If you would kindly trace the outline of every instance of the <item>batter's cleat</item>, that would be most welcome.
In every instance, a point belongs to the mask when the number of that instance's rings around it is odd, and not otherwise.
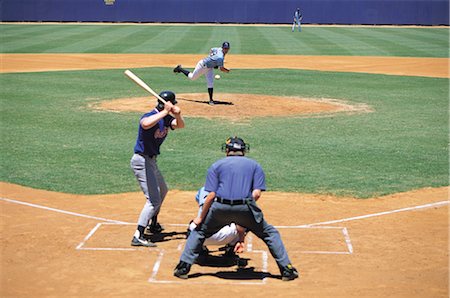
[[[182,279],[186,279],[188,278],[188,274],[190,270],[191,266],[192,265],[185,262],[181,261],[180,261],[174,270],[174,276],[175,276]]]
[[[165,230],[163,226],[161,224],[157,223],[156,224],[152,224],[148,227],[148,231],[149,229],[150,233],[157,234],[161,233],[164,229]]]
[[[281,277],[282,281],[288,281],[293,280],[299,277],[299,274],[297,270],[290,264],[288,264],[288,265],[282,268]]]
[[[177,65],[173,70],[174,73],[180,73],[181,71],[181,65]]]
[[[131,242],[131,246],[138,246],[151,247],[155,247],[158,246],[154,243],[145,239],[141,238],[133,237],[132,241]]]
[[[211,106],[215,105],[215,103],[212,99],[212,101],[209,101],[209,105],[213,105]]]

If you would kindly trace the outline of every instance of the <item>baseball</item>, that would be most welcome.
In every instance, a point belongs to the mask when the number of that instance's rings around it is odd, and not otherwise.
[[[216,74],[215,77],[215,79],[219,80],[221,77],[219,74]]]

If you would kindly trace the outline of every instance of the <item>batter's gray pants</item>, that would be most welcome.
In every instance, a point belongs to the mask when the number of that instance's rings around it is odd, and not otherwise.
[[[279,234],[278,230],[264,220],[262,212],[254,201],[245,205],[236,205],[232,206],[216,202],[213,202],[204,220],[199,229],[191,232],[188,238],[183,252],[181,256],[180,260],[192,265],[198,257],[205,239],[211,236],[223,227],[231,222],[238,224],[246,228],[255,234],[259,238],[265,242],[268,247],[271,254],[276,261],[279,267],[284,267],[291,263],[286,250]]]
[[[163,201],[168,191],[168,189],[164,179],[158,168],[157,163],[156,156],[151,157],[134,154],[130,161],[130,165],[139,184],[142,191],[147,199],[145,204],[139,216],[138,225],[143,226],[147,226],[151,218],[159,213]]]

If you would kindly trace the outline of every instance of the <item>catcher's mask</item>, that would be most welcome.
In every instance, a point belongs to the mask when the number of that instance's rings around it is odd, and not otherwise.
[[[159,95],[160,97],[166,101],[170,101],[173,105],[177,104],[176,96],[174,92],[170,91],[162,91]],[[161,111],[164,109],[164,103],[158,99],[157,108],[160,112]]]
[[[250,146],[243,141],[243,139],[236,136],[234,137],[229,137],[226,141],[222,146],[222,151],[226,151],[227,149],[230,151],[240,151],[244,153],[248,151],[250,151]]]

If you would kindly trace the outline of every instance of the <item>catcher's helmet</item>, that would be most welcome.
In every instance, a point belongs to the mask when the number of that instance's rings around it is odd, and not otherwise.
[[[158,95],[167,102],[168,101],[170,101],[173,105],[177,104],[176,96],[174,92],[170,91],[163,91]],[[162,110],[164,109],[164,103],[158,99],[157,109],[161,111]]]
[[[222,151],[224,151],[228,149],[230,151],[237,151],[246,152],[250,150],[250,146],[243,141],[243,139],[236,136],[234,137],[229,137],[226,141],[222,146]]]

